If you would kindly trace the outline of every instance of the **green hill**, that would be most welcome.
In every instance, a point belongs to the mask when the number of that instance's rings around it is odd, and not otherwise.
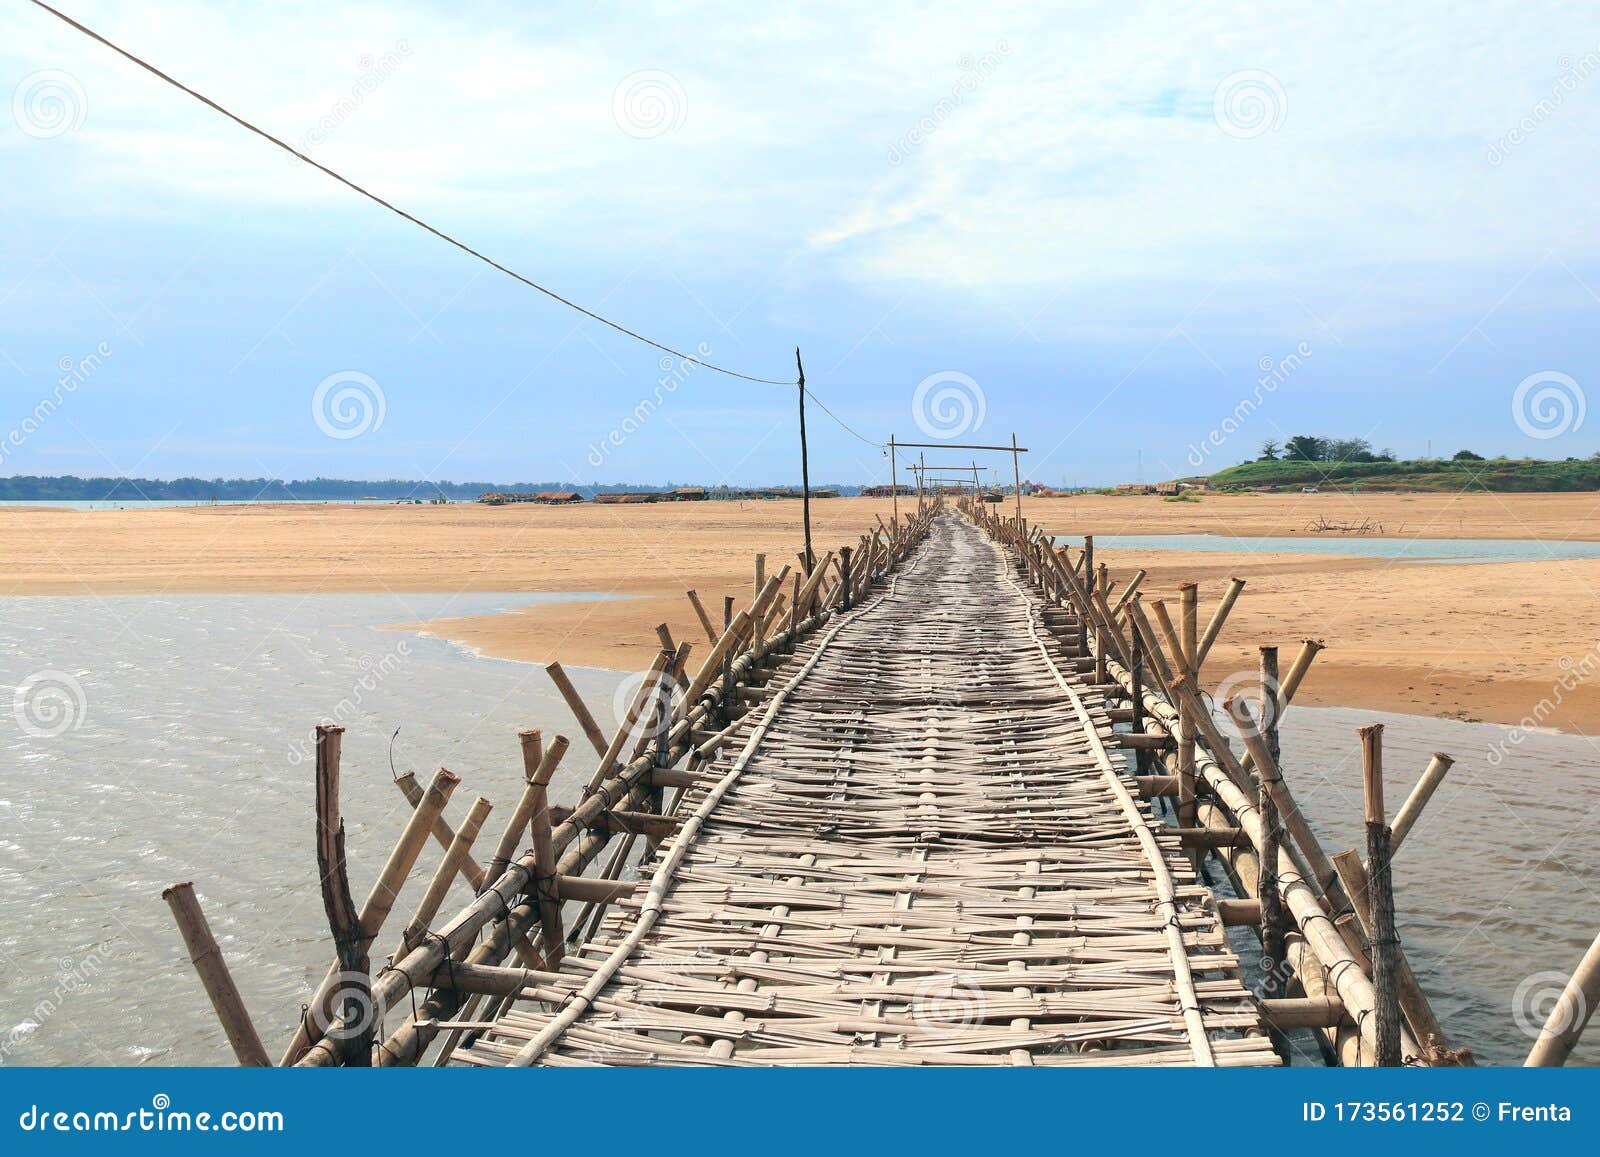
[[[1404,491],[1458,491],[1462,490],[1544,492],[1600,490],[1600,459],[1540,460],[1513,459],[1370,461],[1308,461],[1292,459],[1272,459],[1245,463],[1217,471],[1207,479],[1212,486],[1220,489],[1295,488],[1313,484],[1325,489],[1374,489]]]

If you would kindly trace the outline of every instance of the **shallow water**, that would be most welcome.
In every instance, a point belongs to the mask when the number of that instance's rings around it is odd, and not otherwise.
[[[8,1064],[232,1063],[160,893],[175,881],[194,880],[212,926],[270,1052],[275,1056],[329,957],[314,856],[312,725],[329,717],[345,723],[342,802],[354,893],[361,900],[399,832],[408,809],[391,780],[391,766],[427,777],[441,765],[461,776],[451,814],[480,794],[508,809],[521,787],[518,729],[536,726],[583,739],[541,668],[477,657],[449,642],[377,628],[379,624],[491,612],[502,607],[586,596],[477,594],[0,598],[0,822],[0,1062]],[[571,675],[604,726],[611,712],[616,673],[573,669]],[[576,796],[578,773],[568,768],[554,780],[557,799]],[[413,882],[397,907],[407,911],[422,889]],[[417,877],[431,873],[438,852],[429,850]],[[497,837],[505,814],[491,814],[486,829]]]
[[[561,801],[576,798],[583,740],[539,667],[481,658],[456,645],[379,625],[490,612],[501,607],[576,596],[486,595],[0,598],[0,686],[23,689],[12,705],[0,701],[0,1062],[11,1064],[232,1063],[160,894],[166,885],[192,879],[257,1025],[275,1056],[330,955],[314,865],[311,725],[335,714],[345,722],[343,800],[354,889],[359,900],[391,847],[407,811],[389,770],[449,768],[463,777],[451,814],[480,794],[508,808],[522,781],[516,731],[534,725],[578,740],[552,794]],[[1291,785],[1333,851],[1363,840],[1356,725],[1383,720],[1393,807],[1438,748],[1459,760],[1397,859],[1401,935],[1447,1031],[1491,1062],[1518,1062],[1545,1010],[1566,971],[1576,964],[1597,928],[1594,881],[1600,878],[1600,775],[1594,745],[1582,737],[1537,734],[1506,746],[1507,728],[1347,710],[1293,708],[1283,722],[1285,765]],[[571,671],[604,726],[616,715],[617,672]],[[1600,1062],[1600,1039],[1592,1035],[1573,1062]],[[421,890],[413,883],[397,907],[396,930]],[[497,836],[504,812],[491,816],[485,830]],[[418,878],[437,861],[430,848]]]
[[[1500,562],[1600,558],[1600,542],[1529,539],[1445,539],[1307,534],[1303,536],[1237,536],[1202,534],[1100,535],[1094,539],[1097,548],[1105,549],[1253,553],[1299,553],[1443,563]],[[1056,537],[1056,545],[1081,546],[1082,538]]]

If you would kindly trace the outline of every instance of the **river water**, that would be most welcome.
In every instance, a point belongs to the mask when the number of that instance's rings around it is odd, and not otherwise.
[[[485,827],[495,837],[522,780],[516,731],[529,725],[583,739],[540,667],[482,658],[445,641],[379,627],[568,597],[522,595],[0,597],[0,688],[17,688],[13,703],[0,702],[0,1064],[218,1064],[232,1061],[159,893],[169,884],[191,879],[270,1052],[276,1053],[330,956],[313,855],[312,724],[333,716],[345,723],[342,803],[358,901],[391,847],[407,812],[390,767],[426,775],[443,765],[462,777],[451,815],[480,793],[502,806]],[[1516,1063],[1560,983],[1596,931],[1600,788],[1595,746],[1582,737],[1535,734],[1509,744],[1505,727],[1334,709],[1293,708],[1283,720],[1286,775],[1332,851],[1362,841],[1357,724],[1386,722],[1386,764],[1396,802],[1437,749],[1459,760],[1397,860],[1398,906],[1406,948],[1448,1032],[1491,1062]],[[574,669],[573,678],[605,727],[615,716],[620,673]],[[570,757],[552,795],[570,802],[589,759]],[[1600,1062],[1600,1042],[1591,1037],[1574,1062]],[[400,899],[395,929],[421,891],[415,883]],[[430,849],[417,876],[430,872],[438,851]]]

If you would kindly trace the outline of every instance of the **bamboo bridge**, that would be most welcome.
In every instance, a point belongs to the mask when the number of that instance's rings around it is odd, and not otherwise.
[[[547,787],[571,743],[522,732],[525,787],[493,851],[481,863],[473,848],[491,807],[480,797],[454,827],[443,815],[459,780],[442,769],[425,788],[409,773],[398,781],[414,811],[363,906],[351,898],[338,805],[340,728],[317,728],[317,855],[335,957],[277,1063],[304,1065],[1148,1065],[1265,1066],[1308,1055],[1331,1064],[1472,1064],[1470,1051],[1449,1044],[1407,962],[1395,929],[1389,865],[1451,761],[1438,755],[1391,821],[1384,804],[1380,727],[1362,729],[1369,847],[1330,855],[1322,849],[1282,776],[1276,728],[1321,645],[1309,640],[1280,679],[1275,648],[1263,648],[1259,687],[1224,704],[1225,726],[1199,692],[1201,668],[1244,584],[1234,579],[1201,629],[1196,587],[1180,587],[1177,614],[1141,593],[1142,571],[1115,582],[1087,539],[1078,552],[975,501],[953,510],[935,499],[833,553],[768,576],[759,557],[751,605],[717,625],[690,591],[710,651],[697,665],[663,625],[660,651],[616,733],[607,737],[558,664],[548,669],[599,760],[575,804],[551,803]],[[202,981],[241,1064],[272,1064],[187,883],[166,892]],[[376,962],[384,925],[430,840],[444,849],[409,920]],[[1561,1064],[1584,1025],[1557,1008],[1529,1063]],[[1562,998],[1591,1009],[1600,969],[1586,961]],[[465,891],[466,903],[442,921],[446,899]]]

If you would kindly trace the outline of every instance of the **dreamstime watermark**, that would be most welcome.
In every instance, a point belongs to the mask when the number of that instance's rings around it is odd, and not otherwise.
[[[13,451],[19,449],[60,409],[66,398],[91,379],[112,355],[112,347],[102,340],[90,354],[81,358],[63,357],[56,363],[60,375],[51,394],[39,400],[28,415],[0,438],[0,465],[3,465]]]
[[[980,429],[986,415],[986,395],[979,385],[970,375],[952,370],[943,370],[925,377],[915,388],[912,398],[912,416],[917,427],[927,436],[943,440],[953,439]]]
[[[1287,98],[1281,82],[1271,73],[1257,68],[1233,72],[1220,81],[1213,93],[1213,114],[1216,124],[1226,135],[1240,140],[1255,139],[1279,128],[1286,118]]]
[[[74,997],[89,991],[112,955],[97,946],[80,958],[59,960],[51,989],[0,1040],[0,1065],[9,1060],[13,1053],[21,1049],[37,1030],[42,1027]]]
[[[1510,749],[1518,747],[1532,734],[1551,725],[1551,721],[1568,696],[1600,673],[1600,643],[1595,643],[1577,661],[1565,654],[1557,660],[1562,673],[1552,685],[1548,694],[1541,698],[1517,724],[1507,729],[1504,735],[1486,750],[1486,761],[1490,766],[1499,767],[1510,754]]]
[[[351,686],[350,690],[335,706],[331,715],[324,720],[342,725],[355,716],[366,700],[383,682],[402,668],[411,655],[411,644],[409,638],[401,638],[392,649],[376,660],[369,656],[362,656],[358,663],[361,673]],[[296,767],[315,758],[315,735],[313,731],[291,743],[287,753],[287,759],[290,766]]]
[[[1213,704],[1238,729],[1248,729],[1256,733],[1270,731],[1277,721],[1280,687],[1270,679],[1264,684],[1259,670],[1246,669],[1233,672],[1224,677],[1213,692]],[[1251,723],[1245,725],[1228,706],[1231,701],[1241,706],[1248,715]]]
[[[924,978],[915,985],[911,993],[910,1010],[913,1021],[926,1033],[953,1033],[984,1020],[988,1003],[984,991],[970,980],[955,974],[935,974]]]
[[[659,69],[638,70],[623,78],[613,91],[612,112],[615,123],[624,133],[638,139],[654,139],[677,129],[686,121],[688,109],[687,95],[682,85],[673,74]]]
[[[671,729],[676,710],[683,700],[683,690],[669,666],[664,672],[656,672],[649,669],[631,674],[622,679],[614,690],[612,699],[613,713],[619,727],[625,723],[633,704],[643,690],[645,697],[640,715],[635,721],[629,733],[636,743],[654,742]]]
[[[1513,1019],[1519,1030],[1532,1039],[1538,1039],[1547,1025],[1554,1033],[1563,1034],[1580,1030],[1588,1020],[1588,1011],[1581,993],[1575,991],[1570,999],[1563,999],[1570,977],[1558,971],[1541,971],[1529,975],[1520,982],[1511,998]]]
[[[68,672],[48,668],[30,675],[13,689],[13,716],[18,727],[23,734],[36,739],[53,739],[82,727],[87,715],[87,696],[79,679]]]
[[[396,42],[393,48],[375,57],[370,54],[362,54],[358,60],[358,76],[346,94],[340,96],[320,118],[315,126],[300,137],[295,146],[300,152],[307,153],[323,143],[363,106],[369,96],[383,85],[401,66],[412,53],[408,41],[402,39]],[[298,164],[300,158],[290,158]]]
[[[1582,388],[1570,375],[1554,370],[1545,370],[1528,375],[1518,384],[1513,393],[1511,406],[1514,422],[1523,434],[1539,440],[1550,439],[1580,429],[1586,413],[1586,397]]]
[[[590,465],[597,468],[603,465],[614,451],[624,445],[630,436],[640,430],[671,395],[675,393],[699,363],[708,359],[712,352],[707,343],[702,342],[696,347],[694,358],[665,355],[659,361],[660,374],[652,394],[639,400],[629,415],[596,442],[591,443],[587,458]]]
[[[912,152],[926,142],[952,116],[962,107],[970,96],[990,78],[1011,51],[1008,42],[1000,41],[988,52],[976,59],[964,54],[958,61],[958,75],[948,94],[935,103],[932,109],[890,145],[887,151],[888,164],[898,167]]]
[[[1312,357],[1313,351],[1308,342],[1301,341],[1290,355],[1277,359],[1264,355],[1257,364],[1262,373],[1250,395],[1240,400],[1229,414],[1198,443],[1190,443],[1187,461],[1196,468],[1201,467],[1213,451],[1219,448],[1242,427],[1251,415],[1260,408],[1268,395],[1275,393],[1304,362]]]
[[[312,395],[311,412],[318,429],[328,437],[340,440],[349,440],[380,429],[386,415],[386,396],[373,377],[359,371],[345,370],[327,376],[319,382]]]
[[[18,1127],[24,1132],[93,1133],[181,1133],[200,1132],[283,1133],[286,1129],[284,1112],[276,1110],[251,1110],[193,1111],[172,1109],[171,1096],[158,1092],[151,1098],[150,1107],[129,1110],[85,1109],[55,1109],[33,1103],[19,1114]]]
[[[378,1036],[388,1008],[372,989],[369,974],[341,970],[335,977],[325,1004],[308,1010],[308,1018],[319,1034],[333,1040],[343,1041],[359,1038],[371,1030]]]
[[[39,139],[50,139],[60,137],[81,127],[87,117],[87,96],[82,86],[72,74],[56,69],[35,71],[23,78],[13,90],[12,107],[14,121],[24,134]]]
[[[1541,126],[1555,115],[1571,95],[1576,92],[1580,84],[1600,69],[1600,44],[1576,60],[1563,56],[1557,61],[1560,72],[1548,95],[1540,99],[1514,125],[1488,146],[1485,159],[1491,167],[1500,167],[1515,148],[1531,137]]]

